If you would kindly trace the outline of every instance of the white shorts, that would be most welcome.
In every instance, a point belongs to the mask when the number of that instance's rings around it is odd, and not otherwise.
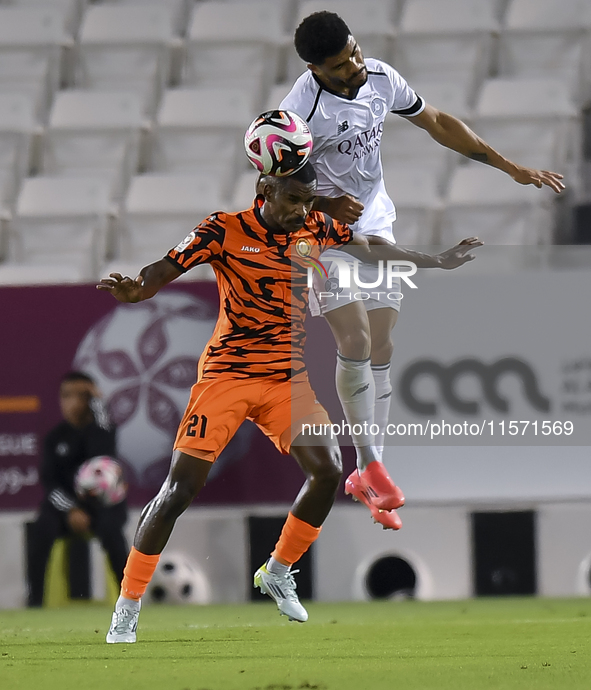
[[[379,269],[375,264],[359,263],[358,270],[359,283],[372,284],[372,288],[358,287],[354,286],[352,266],[355,261],[345,250],[329,249],[319,257],[329,276],[314,273],[313,289],[309,292],[309,308],[312,316],[318,316],[339,308],[353,301],[361,301],[368,311],[387,307],[400,311],[401,301],[401,283],[399,278],[393,278],[390,287],[387,286],[387,280],[385,274],[381,283],[374,287],[379,275]],[[376,187],[370,199],[367,203],[361,218],[350,227],[355,233],[378,236],[393,241],[392,224],[396,217],[395,207],[387,193],[382,179]],[[330,259],[337,258],[347,261],[351,265],[350,278],[351,289],[339,285],[338,264]]]
[[[312,316],[319,316],[354,302],[360,301],[367,311],[383,308],[391,308],[399,312],[402,298],[400,278],[393,277],[389,288],[387,284],[387,278],[383,274],[381,282],[374,286],[379,278],[379,270],[377,265],[359,262],[357,270],[360,285],[354,285],[352,264],[356,261],[342,250],[339,258],[346,260],[351,267],[350,274],[350,287],[340,287],[339,267],[337,263],[321,257],[322,263],[326,269],[328,278],[315,272],[313,286],[309,296],[309,306]],[[371,288],[360,286],[370,284]]]

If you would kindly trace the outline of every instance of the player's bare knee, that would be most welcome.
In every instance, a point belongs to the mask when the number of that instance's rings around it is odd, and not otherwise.
[[[196,494],[190,484],[185,484],[177,482],[173,483],[167,480],[157,496],[147,507],[147,512],[151,513],[156,512],[160,518],[169,519],[174,519],[181,515],[188,507]]]
[[[380,364],[390,362],[393,354],[393,344],[391,339],[388,338],[380,342],[372,342],[371,347],[371,357],[372,363]]]
[[[339,340],[339,352],[344,357],[355,360],[362,360],[366,359],[370,356],[371,348],[371,341],[370,334],[364,329],[351,329],[348,333],[342,336]]]
[[[333,448],[327,448],[321,462],[317,464],[313,473],[313,477],[315,482],[337,487],[341,479],[343,471],[340,450],[335,447]]]

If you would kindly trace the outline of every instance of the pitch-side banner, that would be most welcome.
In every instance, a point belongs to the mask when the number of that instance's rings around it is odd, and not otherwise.
[[[497,260],[497,269],[477,270],[477,262],[454,270],[424,269],[412,276],[412,283],[397,288],[397,298],[402,294],[400,316],[393,332],[394,352],[391,365],[392,401],[385,437],[385,446],[591,446],[591,270],[561,270],[545,267],[511,268],[512,255],[507,251],[507,266]],[[308,326],[309,342],[313,340],[317,361],[314,382],[319,399],[329,406],[333,429],[341,444],[350,443],[351,432],[334,402],[334,367],[326,364],[325,352],[334,353],[334,343],[329,333],[320,338],[321,324]],[[357,300],[372,299],[372,288],[345,288],[336,284],[343,276],[337,275],[325,289],[347,302],[354,291]],[[315,430],[304,429],[313,439]],[[309,368],[315,369],[313,357]]]
[[[393,332],[394,348],[391,370],[392,400],[385,437],[384,460],[392,477],[403,489],[408,502],[483,502],[494,505],[515,501],[589,499],[591,487],[591,270],[572,269],[572,263],[585,264],[585,248],[554,248],[550,254],[535,247],[481,248],[474,263],[452,271],[420,270],[411,278],[417,288],[403,285],[400,316]],[[318,399],[328,408],[336,437],[342,447],[352,442],[335,393],[334,379],[335,341],[322,319],[313,319],[308,326],[308,364]],[[335,292],[341,287],[334,279],[323,288]]]
[[[58,392],[61,375],[72,369],[84,370],[96,379],[118,430],[118,456],[125,467],[130,486],[129,497],[132,505],[142,505],[155,494],[167,471],[175,432],[196,376],[197,360],[212,332],[218,309],[217,285],[210,283],[186,283],[163,290],[154,299],[135,305],[123,305],[91,286],[0,288],[0,509],[34,509],[43,495],[39,483],[39,468],[44,434],[60,421]],[[210,474],[210,479],[200,498],[200,503],[289,503],[295,496],[303,478],[294,460],[279,453],[253,423],[244,423]]]

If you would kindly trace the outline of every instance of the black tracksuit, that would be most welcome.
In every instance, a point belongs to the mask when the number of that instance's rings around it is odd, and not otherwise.
[[[93,422],[80,430],[63,421],[49,432],[44,441],[43,454],[39,476],[46,494],[40,508],[40,513],[30,532],[29,559],[29,606],[42,606],[45,574],[47,563],[54,541],[58,538],[71,534],[67,521],[68,511],[76,505],[88,513],[91,519],[91,531],[100,541],[107,554],[116,577],[121,581],[129,549],[122,530],[127,519],[127,506],[125,500],[113,506],[105,506],[96,501],[82,501],[75,495],[74,481],[77,470],[86,460],[99,455],[115,456],[115,430],[102,427]]]

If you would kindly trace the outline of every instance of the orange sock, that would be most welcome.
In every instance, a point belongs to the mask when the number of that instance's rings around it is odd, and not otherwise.
[[[124,571],[124,575],[121,587],[121,595],[126,598],[130,599],[139,600],[143,595],[158,563],[160,554],[152,555],[143,554],[132,546]]]
[[[290,512],[283,527],[280,537],[272,554],[273,558],[286,565],[291,565],[299,560],[301,557],[318,537],[322,527],[314,527],[296,517]]]

